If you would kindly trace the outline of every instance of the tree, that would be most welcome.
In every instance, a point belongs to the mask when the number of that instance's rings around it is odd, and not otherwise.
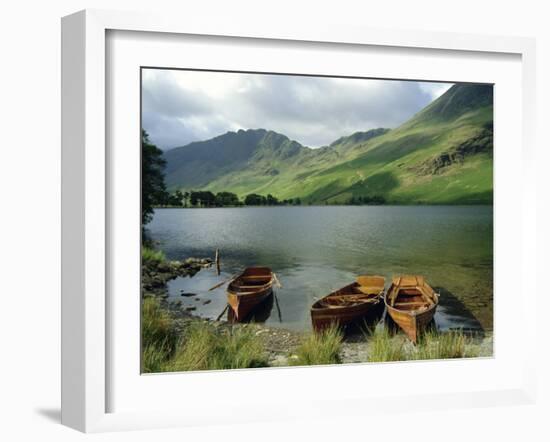
[[[163,157],[163,152],[156,146],[150,142],[147,132],[142,129],[142,187],[141,191],[142,201],[142,224],[144,225],[151,221],[154,211],[153,207],[162,204],[168,200],[168,195],[164,181],[164,173],[165,161]]]
[[[168,198],[167,205],[174,206],[178,207],[183,205],[183,199],[184,195],[183,194],[180,190],[176,190],[174,193],[170,194]]]
[[[247,205],[252,206],[265,205],[267,201],[265,197],[265,196],[260,195],[256,194],[249,194],[245,197],[244,204]]]
[[[239,205],[240,202],[237,195],[233,193],[229,192],[218,192],[215,197],[215,205],[219,207],[230,206],[235,206]]]
[[[174,199],[176,203],[175,205],[179,206],[183,206],[184,195],[180,190],[176,190],[174,193]]]
[[[210,191],[191,191],[190,198],[191,203],[193,206],[206,207],[213,207],[215,204],[216,196]]]
[[[266,200],[267,205],[271,205],[270,206],[274,205],[278,205],[279,203],[278,199],[270,194],[268,194]]]

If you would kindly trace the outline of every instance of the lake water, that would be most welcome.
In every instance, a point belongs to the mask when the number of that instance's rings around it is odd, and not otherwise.
[[[157,209],[148,229],[151,237],[170,259],[183,259],[187,257],[214,257],[215,249],[219,248],[221,253],[222,275],[218,277],[214,268],[203,270],[192,278],[179,278],[169,283],[170,301],[182,301],[182,308],[197,307],[193,314],[216,319],[226,305],[225,286],[208,293],[209,288],[248,266],[263,265],[271,267],[284,287],[276,290],[276,302],[268,303],[258,317],[267,324],[298,330],[309,330],[311,326],[309,309],[314,300],[353,281],[358,274],[376,274],[387,276],[387,287],[393,275],[405,273],[422,274],[441,296],[435,319],[440,330],[455,327],[491,331],[493,326],[493,206],[343,206],[321,207],[230,208],[208,209]]]

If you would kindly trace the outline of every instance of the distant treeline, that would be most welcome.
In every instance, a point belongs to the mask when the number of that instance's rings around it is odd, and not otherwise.
[[[382,205],[386,203],[385,197],[377,195],[373,196],[364,196],[352,197],[347,200],[346,205]]]
[[[158,206],[171,207],[204,208],[217,207],[263,206],[294,205],[302,205],[301,198],[295,198],[280,200],[270,194],[266,196],[257,194],[247,194],[242,202],[235,193],[229,192],[219,192],[215,194],[210,191],[188,191],[184,192],[177,190],[174,192],[166,195],[162,200],[158,202]]]
[[[281,200],[270,194],[266,196],[254,193],[246,195],[242,201],[235,193],[225,191],[216,193],[209,191],[188,191],[184,192],[177,190],[172,193],[166,193],[162,199],[158,202],[157,206],[164,207],[205,208],[220,207],[268,206],[289,206],[312,205],[311,201],[302,201],[300,197]],[[323,205],[381,205],[386,203],[385,197],[375,195],[373,196],[359,196],[353,197],[341,202],[330,202],[326,201]]]

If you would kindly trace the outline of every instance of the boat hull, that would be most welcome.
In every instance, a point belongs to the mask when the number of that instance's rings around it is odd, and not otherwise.
[[[263,303],[263,301],[273,293],[272,287],[274,282],[274,276],[270,268],[266,267],[248,267],[242,274],[237,277],[228,285],[227,294],[228,305],[232,310],[234,315],[233,317],[234,321],[238,322],[242,321],[249,316],[254,309]]]
[[[229,292],[227,294],[228,303],[234,314],[234,320],[237,322],[241,321],[248,317],[251,312],[272,294],[272,286],[267,289],[256,293],[246,294],[241,294]]]
[[[416,344],[420,335],[426,328],[433,318],[436,310],[436,305],[425,311],[417,314],[414,312],[406,312],[393,308],[390,306],[386,305],[387,311],[393,321],[399,326],[412,342]]]
[[[371,275],[362,275],[357,278],[357,281],[331,293],[314,303],[311,308],[311,315],[313,330],[320,331],[333,324],[344,328],[353,324],[359,324],[363,321],[368,321],[377,317],[379,320],[383,309],[383,304],[382,295],[384,288],[385,278],[381,276]]]
[[[335,324],[341,327],[346,327],[350,325],[361,323],[362,320],[368,321],[368,319],[375,317],[383,312],[383,303],[381,299],[376,302],[367,304],[360,304],[356,306],[348,307],[344,307],[340,309],[328,308],[317,308],[311,310],[311,316],[313,329],[316,331],[320,331],[334,324]]]
[[[413,343],[417,343],[420,335],[427,327],[433,319],[439,302],[439,295],[425,282],[424,277],[416,275],[402,275],[404,276],[394,277],[392,284],[384,296],[384,302],[388,314],[395,324],[400,327]]]

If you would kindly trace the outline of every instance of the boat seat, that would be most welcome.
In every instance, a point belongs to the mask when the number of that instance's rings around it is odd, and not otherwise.
[[[417,301],[415,302],[396,302],[395,304],[396,308],[398,306],[416,306],[414,305],[422,306],[427,304],[429,304],[423,301]]]

